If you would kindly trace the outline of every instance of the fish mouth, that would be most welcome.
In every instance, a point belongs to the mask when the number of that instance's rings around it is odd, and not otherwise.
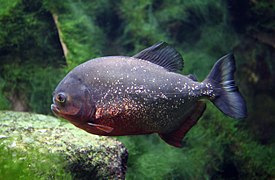
[[[51,104],[51,109],[54,114],[58,116],[60,114],[60,110],[57,105],[53,104]]]
[[[54,104],[51,104],[51,109],[54,115],[56,115],[56,116],[64,118],[68,120],[73,120],[75,116],[76,117],[79,117],[81,120],[82,116],[82,112],[80,107],[80,109],[73,112],[67,112],[59,108],[58,105]]]

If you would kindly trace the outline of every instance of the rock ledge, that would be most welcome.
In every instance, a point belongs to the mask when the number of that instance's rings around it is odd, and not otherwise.
[[[66,161],[66,168],[73,175],[74,179],[125,179],[126,167],[128,154],[126,149],[122,143],[112,138],[98,136],[87,133],[84,131],[75,127],[69,123],[55,118],[51,116],[19,112],[4,111],[0,111],[0,144],[8,148],[14,148],[24,152],[30,146],[42,153],[50,153],[57,154],[60,156],[65,157]]]

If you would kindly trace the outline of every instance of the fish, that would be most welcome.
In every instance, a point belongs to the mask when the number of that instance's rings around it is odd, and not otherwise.
[[[89,133],[104,136],[113,136],[140,135],[157,133],[167,144],[178,148],[182,147],[182,140],[186,134],[198,121],[203,114],[206,108],[206,101],[209,100],[222,112],[228,116],[237,119],[242,119],[247,117],[247,110],[245,100],[239,91],[234,79],[234,73],[236,70],[235,60],[232,52],[222,57],[217,61],[208,75],[202,82],[198,81],[195,75],[190,74],[186,76],[180,73],[183,69],[184,63],[181,54],[174,48],[169,45],[165,42],[159,42],[131,57],[125,56],[113,56],[101,57],[90,60],[79,65],[69,72],[57,86],[53,93],[53,102],[51,109],[55,115],[68,120],[75,126],[88,132]]]

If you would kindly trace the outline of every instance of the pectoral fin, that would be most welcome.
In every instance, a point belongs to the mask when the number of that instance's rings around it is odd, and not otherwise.
[[[111,133],[112,132],[114,128],[108,126],[97,124],[92,123],[88,123],[88,125],[93,126],[98,129],[103,131],[107,133]]]
[[[196,105],[193,110],[190,114],[183,122],[180,128],[170,133],[164,134],[159,134],[162,139],[167,143],[173,146],[178,147],[182,147],[182,143],[181,142],[183,138],[186,134],[197,122],[203,113],[206,107],[205,103],[200,101],[196,104]]]

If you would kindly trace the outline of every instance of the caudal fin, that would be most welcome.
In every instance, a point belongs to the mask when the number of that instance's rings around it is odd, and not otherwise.
[[[245,118],[247,115],[247,111],[246,104],[244,99],[238,90],[238,89],[235,83],[234,77],[234,73],[236,69],[234,57],[232,53],[231,53],[224,56],[218,60],[207,77],[204,82],[208,82],[213,85],[214,89],[214,94],[215,94],[211,100],[217,107],[219,109],[225,114],[231,117],[239,119]]]

